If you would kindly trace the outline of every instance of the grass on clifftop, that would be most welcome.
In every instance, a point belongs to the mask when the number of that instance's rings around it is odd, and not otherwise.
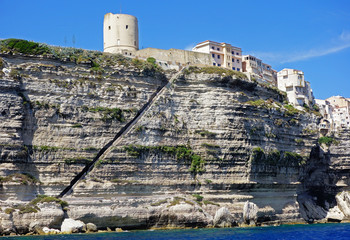
[[[127,58],[120,54],[112,54],[89,50],[67,47],[50,46],[50,45],[19,39],[9,38],[11,39],[0,40],[0,52],[5,53],[10,53],[40,56],[49,56],[55,59],[58,59],[62,61],[67,61],[74,62],[77,64],[85,64],[89,66],[92,73],[100,75],[105,73],[105,67],[109,66],[122,65],[125,67],[133,67],[142,71],[142,73],[147,75],[152,76],[156,73],[163,73],[163,69],[160,67],[151,59],[147,61],[136,59]]]
[[[239,79],[248,79],[246,75],[245,74],[241,72],[228,69],[224,68],[211,66],[209,67],[201,67],[191,66],[183,72],[186,75],[192,73],[199,73],[216,74],[228,76],[234,76]]]

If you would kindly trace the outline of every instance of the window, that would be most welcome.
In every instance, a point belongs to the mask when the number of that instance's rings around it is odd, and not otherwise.
[[[239,63],[239,59],[235,60],[238,62],[236,63]]]
[[[128,29],[128,25],[126,25],[126,29]]]
[[[232,70],[235,70],[235,67],[232,67]]]
[[[284,78],[282,79],[287,79],[288,77],[288,75],[286,75],[282,77]]]
[[[237,55],[239,55],[238,51],[236,54]]]
[[[213,66],[216,66],[216,63],[213,63]]]
[[[212,47],[213,50],[216,50],[214,49],[216,48]]]
[[[228,66],[230,66],[230,63],[228,63]]]
[[[293,87],[286,87],[286,91],[293,91]]]
[[[240,71],[240,68],[237,68],[237,71]]]
[[[233,54],[231,55],[234,55],[234,51],[230,52]]]
[[[215,54],[212,54],[212,57],[215,58]]]
[[[218,64],[219,68],[221,65],[222,64]]]
[[[111,26],[109,26],[108,29],[111,30]]]
[[[136,41],[134,41],[134,46],[136,46]]]
[[[120,39],[117,40],[117,45],[120,45]]]
[[[234,62],[234,58],[232,58],[232,62]]]
[[[218,59],[220,59],[220,55],[218,55]]]
[[[217,48],[217,51],[220,51],[220,48]]]

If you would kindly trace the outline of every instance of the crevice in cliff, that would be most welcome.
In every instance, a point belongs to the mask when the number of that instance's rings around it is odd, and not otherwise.
[[[303,170],[300,181],[302,183],[298,195],[297,199],[299,203],[301,216],[308,222],[312,223],[315,220],[321,220],[326,218],[329,210],[336,205],[337,205],[335,197],[340,188],[336,185],[338,177],[330,167],[330,152],[324,152],[321,147],[317,145],[318,146],[313,147],[310,154],[310,158],[307,162],[307,164]]]
[[[113,139],[109,142],[101,149],[90,163],[86,165],[82,171],[77,175],[74,178],[70,183],[70,185],[65,188],[58,196],[60,198],[71,192],[76,184],[88,174],[94,168],[95,164],[100,158],[116,141],[121,139],[123,135],[127,134],[132,128],[142,117],[148,110],[159,96],[163,93],[166,88],[170,88],[173,81],[179,77],[180,75],[186,68],[182,68],[174,75],[171,78],[167,83],[157,88],[157,90],[151,95],[149,99],[137,113],[134,118],[130,121],[117,133]]]

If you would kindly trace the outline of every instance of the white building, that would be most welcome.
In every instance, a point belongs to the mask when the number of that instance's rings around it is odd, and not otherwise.
[[[227,43],[220,43],[208,40],[197,44],[191,51],[206,53],[211,55],[212,61],[212,65],[226,68],[238,71],[242,71],[242,52],[241,48],[235,47]]]
[[[299,108],[301,108],[305,104],[309,106],[314,105],[314,99],[311,87],[309,82],[305,81],[303,72],[299,70],[291,69],[284,69],[277,73],[277,85],[279,89],[286,92],[288,100],[291,104]]]
[[[320,99],[315,100],[316,104],[318,105],[320,109],[320,113],[322,114],[323,118],[327,120],[330,124],[330,128],[333,132],[340,128],[350,128],[350,100],[341,96],[333,96],[325,100],[318,100]]]
[[[138,21],[136,17],[131,15],[125,14],[117,14],[107,13],[104,17],[103,30],[104,48],[104,52],[115,53],[120,53],[124,55],[130,56],[135,54],[139,47],[138,28]]]
[[[246,72],[249,79],[254,79],[260,82],[264,83],[268,83],[272,85],[277,86],[277,72],[271,68],[271,66],[262,62],[262,60],[255,57],[251,55],[243,55],[242,58],[242,68],[243,72]]]

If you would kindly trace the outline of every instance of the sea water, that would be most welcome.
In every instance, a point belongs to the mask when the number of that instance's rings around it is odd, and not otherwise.
[[[231,228],[217,229],[193,229],[171,230],[156,230],[152,231],[148,230],[142,231],[134,231],[118,233],[107,233],[85,234],[58,235],[42,236],[0,237],[0,240],[6,239],[37,240],[57,240],[55,239],[78,240],[130,240],[134,239],[139,240],[165,240],[174,239],[183,240],[187,239],[216,240],[242,239],[263,240],[271,240],[275,239],[288,240],[304,240],[315,239],[320,240],[327,239],[341,240],[350,239],[350,224],[346,223],[342,224],[324,224],[302,225],[285,225],[274,227]]]

